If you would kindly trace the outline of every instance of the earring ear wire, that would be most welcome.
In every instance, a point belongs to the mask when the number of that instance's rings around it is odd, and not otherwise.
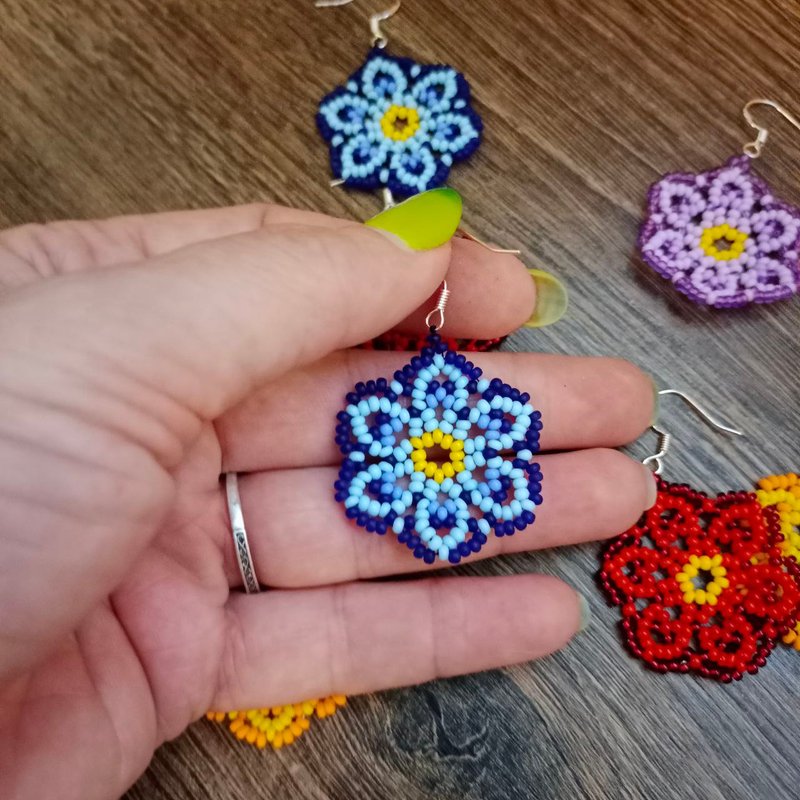
[[[381,23],[388,20],[398,13],[402,5],[402,0],[396,0],[391,6],[383,11],[372,14],[369,18],[369,25],[372,36],[372,46],[383,50],[388,44],[388,38],[384,33],[381,27]],[[339,7],[350,4],[354,0],[316,0],[315,4],[315,8]]]
[[[427,315],[425,321],[426,326],[429,328],[431,333],[439,333],[443,327],[445,322],[445,310],[451,294],[446,281],[444,279],[436,305]],[[437,319],[438,314],[438,322],[434,324],[434,319]]]
[[[746,103],[742,110],[743,117],[749,126],[757,131],[756,139],[743,145],[743,151],[749,158],[754,159],[760,156],[769,134],[768,128],[759,124],[754,120],[751,109],[757,106],[765,106],[773,109],[797,129],[800,130],[800,120],[781,104],[768,98],[756,98]]]
[[[671,395],[679,397],[692,408],[705,423],[721,432],[744,437],[745,433],[721,421],[693,398],[680,390],[670,389],[665,389],[658,392],[659,397]],[[643,459],[642,463],[650,467],[656,475],[662,475],[664,464],[664,459],[670,448],[672,440],[672,435],[655,424],[649,428],[658,435],[657,452]]]

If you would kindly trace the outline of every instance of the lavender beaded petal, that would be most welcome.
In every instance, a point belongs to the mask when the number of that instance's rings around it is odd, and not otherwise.
[[[542,415],[531,406],[528,395],[498,380],[482,379],[480,369],[445,345],[435,333],[421,351],[390,380],[382,379],[357,384],[337,417],[336,442],[344,457],[335,486],[335,498],[345,506],[347,516],[368,531],[382,535],[390,531],[416,556],[431,565],[437,559],[455,564],[468,555],[479,552],[491,534],[501,537],[523,530],[535,520],[534,510],[541,502],[541,470],[532,455],[538,451]]]
[[[720,308],[740,307],[752,302],[767,303],[789,298],[797,291],[800,280],[798,253],[800,246],[800,209],[776,200],[765,183],[751,173],[751,159],[739,155],[717,169],[699,174],[685,173],[668,174],[652,186],[648,195],[648,212],[640,233],[639,244],[644,260],[692,301]]]

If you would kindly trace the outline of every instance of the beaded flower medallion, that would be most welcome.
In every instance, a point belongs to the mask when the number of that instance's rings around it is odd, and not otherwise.
[[[470,107],[470,88],[464,76],[447,65],[421,65],[410,59],[389,56],[374,47],[362,66],[350,77],[345,85],[337,87],[321,101],[317,116],[318,128],[330,147],[330,161],[334,177],[350,187],[370,190],[387,187],[395,194],[406,196],[444,185],[452,164],[471,155],[481,143],[482,120]]]
[[[621,606],[623,636],[630,652],[658,672],[690,672],[727,683],[763,667],[778,638],[788,633],[800,613],[800,565],[783,555],[777,513],[771,508],[762,509],[754,494],[743,492],[725,494],[713,499],[684,485],[674,485],[659,480],[658,501],[635,526],[605,547],[599,580],[612,604]]]
[[[721,308],[741,307],[752,302],[768,303],[789,298],[797,291],[800,280],[798,253],[800,246],[800,209],[776,200],[765,183],[751,173],[750,157],[738,155],[717,169],[702,173],[675,173],[666,175],[651,187],[648,196],[648,211],[640,233],[639,244],[644,261],[694,302]]]
[[[538,451],[542,415],[529,403],[530,397],[498,379],[486,380],[479,369],[432,333],[422,351],[390,379],[358,383],[346,398],[347,406],[337,415],[336,441],[344,458],[335,486],[335,498],[345,506],[347,516],[369,532],[383,535],[390,531],[418,558],[431,565],[437,559],[454,564],[481,549],[490,535],[509,536],[535,522],[535,509],[541,502],[542,473],[532,457]]]

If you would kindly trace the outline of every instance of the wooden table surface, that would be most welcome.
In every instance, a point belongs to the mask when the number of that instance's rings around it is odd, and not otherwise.
[[[677,441],[665,475],[708,491],[750,487],[760,475],[796,468],[800,420],[796,410],[798,301],[728,313],[691,306],[639,263],[634,244],[647,186],[665,171],[708,169],[736,153],[750,137],[739,112],[747,98],[766,95],[800,108],[797,85],[800,14],[795,0],[668,0],[645,2],[408,0],[388,28],[392,52],[452,64],[466,72],[486,126],[485,144],[472,160],[453,169],[451,184],[464,194],[468,226],[485,238],[522,249],[525,261],[557,271],[572,290],[569,315],[552,329],[516,333],[507,349],[625,356],[643,366],[664,387],[687,388],[748,431],[744,442],[715,435],[675,402],[663,410]],[[539,663],[351,700],[349,707],[287,750],[263,753],[240,745],[219,727],[203,721],[158,753],[149,770],[128,795],[129,800],[195,798],[554,798],[701,798],[711,800],[795,797],[800,764],[797,694],[800,654],[780,646],[762,673],[732,686],[648,672],[624,654],[616,633],[617,612],[606,607],[593,582],[598,547],[593,545],[499,559],[462,568],[467,573],[551,572],[587,593],[595,615],[591,627],[564,651]],[[380,2],[318,11],[307,1],[256,2],[249,0],[3,0],[0,38],[0,224],[269,200],[363,219],[378,209],[378,198],[329,189],[326,151],[313,126],[317,100],[359,65],[369,44],[364,15]],[[770,116],[775,128],[757,169],[786,200],[799,202],[800,133]],[[648,436],[631,448],[640,458],[654,443]]]

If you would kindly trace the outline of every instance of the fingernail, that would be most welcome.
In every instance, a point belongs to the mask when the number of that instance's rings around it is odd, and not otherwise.
[[[649,375],[652,386],[653,396],[654,400],[653,405],[653,413],[650,425],[654,424],[658,421],[660,406],[660,396],[658,387],[654,379]]]
[[[657,480],[656,476],[648,466],[642,464],[642,468],[646,471],[647,490],[646,497],[645,495],[646,510],[651,508],[655,505],[657,498]]]
[[[529,320],[525,323],[525,327],[536,328],[544,327],[553,324],[563,317],[568,307],[568,293],[564,284],[551,273],[536,269],[528,270],[536,286],[536,305]]]
[[[441,246],[451,239],[459,227],[462,211],[462,199],[456,190],[444,187],[430,190],[416,195],[382,212],[364,223],[368,226],[397,238],[407,247],[416,251],[428,250]]]
[[[584,632],[589,626],[592,616],[591,609],[587,600],[582,594],[578,593],[580,616],[580,623],[578,633]]]

